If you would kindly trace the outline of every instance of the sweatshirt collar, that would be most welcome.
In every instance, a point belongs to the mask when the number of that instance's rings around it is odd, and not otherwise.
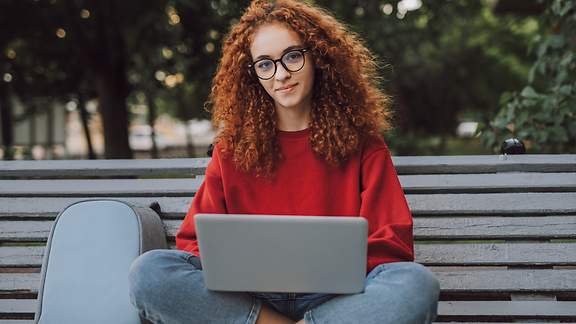
[[[283,139],[291,139],[308,138],[308,137],[310,133],[310,127],[307,128],[302,130],[294,131],[287,131],[277,130],[277,132],[278,138]]]

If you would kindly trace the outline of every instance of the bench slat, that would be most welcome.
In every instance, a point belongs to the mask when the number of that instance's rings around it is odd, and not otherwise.
[[[74,197],[97,196],[109,197],[120,196],[192,196],[199,188],[203,180],[190,178],[188,179],[99,179],[77,180],[0,180],[0,196],[9,197],[54,197],[70,196]]]
[[[87,160],[83,161],[73,160],[33,161],[0,161],[0,177],[39,177],[43,178],[78,177],[98,176],[102,177],[129,176],[150,176],[157,177],[177,175],[203,174],[210,158],[199,158],[195,159],[187,158],[169,159],[115,160]],[[393,162],[399,174],[476,173],[516,172],[576,172],[576,156],[567,154],[539,154],[537,155],[511,155],[507,156],[493,155],[437,156],[393,156]]]
[[[504,269],[482,270],[467,270],[463,268],[459,270],[448,270],[441,267],[428,267],[434,272],[438,279],[443,292],[535,292],[574,292],[576,288],[576,270],[529,269],[509,270]],[[40,273],[0,273],[0,291],[4,292],[27,291],[36,294],[40,283]]]
[[[45,197],[31,198],[14,198],[0,198],[0,219],[5,218],[53,218],[68,206],[79,201],[95,199],[112,199],[124,201],[141,206],[148,206],[153,202],[159,202],[162,209],[162,217],[172,217],[183,218],[191,203],[193,197],[97,197],[68,197],[64,198],[56,197],[51,198]]]
[[[415,252],[416,262],[428,265],[545,265],[576,265],[576,243],[479,243],[461,244],[457,243],[449,244],[420,244],[416,241],[415,246]]]
[[[537,301],[524,301],[520,302],[512,301],[440,301],[438,305],[438,316],[524,316],[542,317],[549,316],[576,316],[576,302],[572,301],[549,302]],[[0,299],[0,314],[5,313],[33,313],[36,311],[37,301],[33,299],[12,299],[4,300]],[[26,322],[14,320],[14,323]],[[0,321],[1,324],[7,323],[4,321]]]
[[[576,243],[473,243],[467,244],[463,243],[445,244],[420,244],[417,240],[415,247],[416,262],[428,265],[545,265],[576,265]],[[41,267],[45,248],[41,246],[7,246],[0,248],[0,267]]]
[[[572,215],[564,216],[524,217],[474,217],[446,218],[423,217],[414,219],[414,230],[415,236],[419,239],[452,239],[524,239],[528,238],[539,239],[557,239],[562,238],[571,239],[576,238],[576,216]]]
[[[476,240],[497,239],[572,239],[576,238],[576,215],[529,217],[524,218],[516,217],[461,217],[457,218],[447,217],[422,217],[414,218],[414,238],[420,240],[445,240],[472,239]],[[165,220],[165,225],[170,237],[174,236],[180,225],[181,220]]]
[[[504,192],[529,192],[534,191],[541,192],[560,191],[565,192],[576,191],[576,173],[502,173],[500,174],[485,174],[413,175],[403,175],[399,176],[400,182],[406,193],[432,193],[436,194],[445,193],[481,193]]]
[[[56,180],[0,180],[0,196],[8,197],[69,196],[96,196],[192,196],[202,184],[203,178],[187,179],[118,179]],[[506,173],[504,174],[436,175],[407,175],[399,177],[403,188],[406,193],[465,193],[474,192],[478,193],[499,192],[528,192],[532,191],[545,192],[555,191],[570,192],[576,191],[576,173],[532,173],[526,174]]]
[[[414,219],[414,238],[420,240],[476,239],[576,239],[576,215],[560,216],[528,217],[524,218],[516,217],[466,217],[454,218],[432,217],[420,217]],[[2,231],[0,235],[0,241],[11,242],[25,241],[34,242],[46,241],[52,225],[52,220],[42,221],[0,220],[0,227]],[[182,220],[165,220],[164,223],[169,240],[173,240]]]
[[[0,273],[0,292],[24,292],[37,293],[40,282],[40,273]]]
[[[0,314],[5,313],[35,313],[37,304],[37,301],[34,299],[0,299]],[[5,322],[0,320],[0,324]]]
[[[512,301],[444,301],[439,303],[438,308],[438,315],[455,316],[459,315],[466,316],[485,316],[489,315],[496,316],[532,316],[536,317],[553,316],[571,316],[576,317],[576,302],[572,301],[558,301],[554,302],[540,301],[524,301],[520,302]]]
[[[141,159],[95,160],[53,160],[31,161],[0,161],[0,177],[28,177],[51,178],[96,177],[113,177],[128,176],[151,177],[186,176],[199,175],[204,174],[205,169],[211,158],[171,158],[167,159]]]
[[[465,215],[478,215],[482,216],[487,215],[542,215],[565,214],[572,214],[576,213],[576,193],[487,193],[485,194],[438,194],[406,195],[406,197],[413,215],[418,215],[422,214],[431,215],[448,215],[452,216]]]
[[[41,267],[45,250],[45,246],[5,246],[0,248],[0,267]]]
[[[576,193],[501,193],[497,194],[441,194],[405,195],[413,215],[449,215],[455,217],[462,215],[525,215],[570,214],[576,213]],[[67,206],[75,202],[87,199],[97,199],[106,197],[35,197],[25,198],[21,197],[5,198],[0,197],[0,217],[54,217]],[[192,197],[123,197],[105,198],[108,199],[117,199],[148,207],[152,201],[160,202],[165,217],[176,217],[183,218],[191,203]]]
[[[514,270],[473,270],[447,271],[439,267],[429,267],[435,274],[440,282],[443,291],[448,292],[529,292],[537,291],[542,292],[572,291],[576,290],[576,270],[556,270],[542,269],[534,270],[530,269]]]
[[[399,174],[436,174],[440,173],[451,174],[487,173],[508,172],[576,172],[576,155],[570,154],[538,154],[534,155],[526,154],[520,155],[488,155],[434,156],[403,156],[393,157],[393,162]]]

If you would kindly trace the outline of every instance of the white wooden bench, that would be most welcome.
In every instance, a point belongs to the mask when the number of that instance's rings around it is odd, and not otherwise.
[[[576,155],[525,155],[505,156],[492,155],[488,156],[444,156],[394,157],[394,162],[414,216],[416,261],[431,268],[440,280],[442,291],[437,322],[576,322]],[[0,162],[0,323],[32,323],[39,284],[42,256],[51,225],[57,214],[69,204],[86,198],[111,197],[145,205],[158,201],[162,209],[162,216],[169,242],[174,249],[174,236],[202,179],[209,158],[196,159],[57,161],[28,161]]]

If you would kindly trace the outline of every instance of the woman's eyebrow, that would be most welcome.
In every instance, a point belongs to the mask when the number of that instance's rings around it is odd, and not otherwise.
[[[283,50],[282,55],[287,52],[293,49],[297,48],[301,48],[303,46],[301,45],[293,45],[288,47]],[[265,58],[272,58],[268,55],[260,55],[254,60],[256,61]]]

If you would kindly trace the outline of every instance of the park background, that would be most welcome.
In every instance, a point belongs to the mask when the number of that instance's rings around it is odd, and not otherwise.
[[[204,157],[214,135],[205,108],[212,77],[218,64],[222,41],[231,24],[236,23],[249,0],[160,0],[148,1],[126,0],[0,0],[0,159],[67,159]],[[383,90],[392,96],[395,115],[394,130],[384,135],[394,155],[442,155],[497,154],[503,140],[513,137],[523,141],[528,153],[576,153],[576,0],[316,0],[309,1],[327,9],[364,39],[367,46],[379,59]]]

